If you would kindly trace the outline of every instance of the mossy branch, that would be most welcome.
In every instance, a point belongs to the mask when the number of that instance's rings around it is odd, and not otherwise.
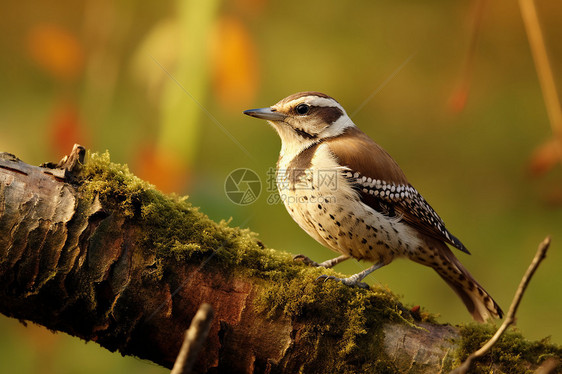
[[[23,321],[31,321],[101,345],[109,350],[150,360],[168,368],[172,367],[184,339],[184,333],[202,303],[212,304],[214,316],[206,342],[195,365],[194,372],[364,373],[447,372],[493,334],[492,326],[469,325],[459,328],[434,323],[429,316],[409,312],[389,290],[379,287],[368,290],[349,288],[337,283],[314,283],[323,270],[295,263],[289,254],[266,248],[252,232],[229,226],[227,222],[215,223],[182,197],[164,195],[130,173],[126,167],[111,163],[108,154],[91,156],[82,167],[84,149],[76,146],[73,153],[59,164],[42,167],[29,166],[10,154],[0,154],[0,312]],[[549,357],[562,358],[562,349],[547,342],[528,342],[521,335],[511,332],[504,335],[489,353],[480,359],[482,367],[494,367],[495,372],[521,372],[536,367]]]
[[[474,360],[486,354],[498,341],[503,334],[516,320],[516,313],[525,292],[533,276],[541,262],[544,260],[551,241],[550,237],[548,237],[540,243],[534,258],[522,279],[513,299],[512,303],[503,323],[489,341],[479,349],[468,356],[464,362],[450,374],[464,374],[468,372]]]

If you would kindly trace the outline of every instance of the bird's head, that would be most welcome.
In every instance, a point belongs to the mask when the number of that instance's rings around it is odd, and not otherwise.
[[[277,131],[282,141],[282,153],[295,153],[324,138],[332,137],[342,134],[346,128],[355,126],[346,113],[343,107],[334,99],[327,95],[317,92],[300,92],[287,97],[270,107],[258,109],[245,110],[244,114],[254,117],[267,120]]]

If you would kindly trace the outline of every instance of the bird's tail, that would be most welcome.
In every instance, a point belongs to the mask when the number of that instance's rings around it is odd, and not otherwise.
[[[437,243],[432,241],[430,248],[435,249],[433,258],[429,263],[425,262],[425,265],[431,266],[448,284],[462,300],[474,319],[479,322],[484,322],[492,318],[502,318],[503,312],[499,306],[490,295],[473,277],[454,255],[445,243]]]

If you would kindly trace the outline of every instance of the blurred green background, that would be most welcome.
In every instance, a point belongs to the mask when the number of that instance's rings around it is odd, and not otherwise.
[[[335,256],[301,231],[280,204],[268,205],[265,189],[255,203],[244,207],[233,204],[224,193],[224,180],[234,168],[251,168],[266,184],[269,169],[276,161],[281,142],[268,124],[241,115],[244,109],[269,106],[288,95],[303,90],[317,90],[334,96],[353,116],[355,123],[393,155],[414,185],[446,221],[449,229],[473,252],[472,256],[455,253],[506,311],[539,242],[549,233],[554,237],[550,254],[532,281],[518,313],[517,327],[531,340],[551,336],[553,341],[562,344],[562,170],[551,148],[544,146],[553,136],[518,3],[506,0],[365,2],[293,1],[276,2],[263,0],[148,2],[95,0],[35,2],[24,0],[0,4],[3,21],[0,27],[0,151],[11,152],[32,165],[60,159],[77,142],[96,152],[110,151],[113,161],[128,164],[133,172],[165,191],[191,195],[191,201],[215,220],[232,218],[232,224],[252,228],[268,246],[294,253],[304,253],[318,261]],[[133,370],[139,373],[165,373],[163,368],[132,358],[126,358],[62,334],[53,334],[37,326],[26,326],[0,315],[0,372],[35,373],[121,373]],[[433,271],[400,259],[370,276],[367,281],[389,287],[409,305],[419,305],[440,315],[443,322],[458,323],[471,321],[462,303]],[[537,7],[556,86],[562,92],[562,3],[554,0],[537,0]],[[351,261],[336,268],[350,275],[369,265]]]

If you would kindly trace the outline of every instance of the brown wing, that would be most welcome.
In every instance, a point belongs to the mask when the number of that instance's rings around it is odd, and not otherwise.
[[[409,183],[405,175],[398,165],[387,152],[356,127],[350,127],[340,136],[325,140],[330,149],[341,165],[350,168],[347,176],[358,192],[362,202],[379,212],[389,216],[400,216],[404,222],[415,228],[425,235],[447,242],[465,253],[469,253],[464,245],[446,229],[443,221],[421,195]]]

